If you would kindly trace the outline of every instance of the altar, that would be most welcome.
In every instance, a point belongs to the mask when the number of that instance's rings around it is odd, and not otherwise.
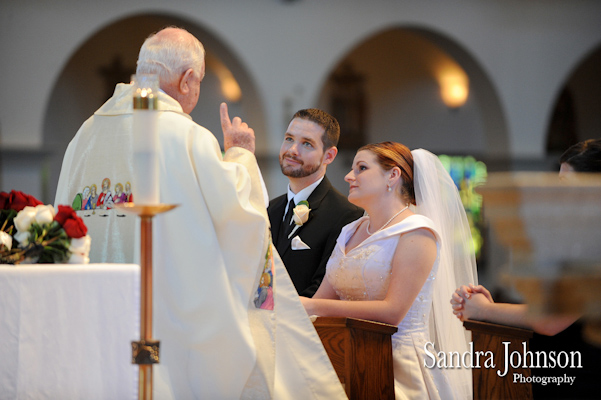
[[[131,342],[139,339],[140,287],[140,269],[138,265],[128,264],[94,264],[84,265],[35,264],[16,266],[0,266],[0,399],[34,398],[43,399],[138,399],[138,366],[131,363]]]

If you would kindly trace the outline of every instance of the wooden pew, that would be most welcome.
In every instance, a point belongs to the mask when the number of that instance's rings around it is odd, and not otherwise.
[[[313,323],[349,399],[394,399],[394,383],[391,336],[398,330],[396,326],[353,318],[335,317],[318,317]],[[513,373],[518,373],[530,378],[531,372],[529,368],[510,368],[506,376],[498,377],[497,369],[503,370],[505,363],[504,357],[505,349],[503,342],[509,342],[508,353],[515,351],[523,353],[523,341],[529,347],[529,340],[534,333],[530,330],[478,321],[464,321],[464,327],[472,332],[473,351],[493,352],[496,368],[482,368],[485,357],[481,359],[481,368],[473,368],[473,395],[475,400],[484,399],[532,399],[532,385],[528,383],[513,383]]]
[[[464,327],[472,332],[473,352],[481,351],[485,352],[490,351],[494,354],[496,368],[484,368],[483,364],[485,357],[481,357],[481,368],[473,368],[473,400],[486,399],[532,399],[532,383],[513,383],[513,373],[518,373],[525,377],[531,377],[530,368],[515,368],[509,367],[508,372],[503,378],[497,375],[499,368],[503,372],[505,364],[505,348],[502,342],[511,342],[508,346],[508,355],[515,351],[523,355],[523,342],[527,343],[525,348],[529,349],[529,340],[534,333],[530,330],[485,322],[468,320],[464,322]]]
[[[349,399],[353,400],[364,399],[395,399],[391,336],[398,330],[396,326],[375,322],[351,318],[339,317],[318,317],[313,323],[343,386]]]

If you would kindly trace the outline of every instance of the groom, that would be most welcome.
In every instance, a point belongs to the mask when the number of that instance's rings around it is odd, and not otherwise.
[[[363,216],[363,210],[349,203],[346,197],[333,187],[325,175],[327,165],[333,162],[338,152],[337,147],[340,131],[339,125],[335,118],[320,109],[306,109],[296,112],[289,125],[281,148],[279,158],[282,173],[289,178],[288,192],[270,201],[268,209],[273,241],[300,296],[312,297],[317,290],[325,274],[326,265],[342,227]],[[301,201],[305,201],[309,204],[303,207]],[[297,217],[293,218],[295,208]]]

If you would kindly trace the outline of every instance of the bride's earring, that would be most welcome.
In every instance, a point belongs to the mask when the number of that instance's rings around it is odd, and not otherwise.
[[[390,185],[388,183],[387,187],[387,191],[389,192],[392,192],[392,189]]]

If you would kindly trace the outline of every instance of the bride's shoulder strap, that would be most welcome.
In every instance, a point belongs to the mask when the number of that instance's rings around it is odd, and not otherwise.
[[[400,234],[423,228],[427,229],[433,232],[436,238],[437,242],[440,242],[440,235],[437,228],[433,221],[429,218],[423,215],[418,214],[414,214],[406,218],[399,223],[394,225],[389,229],[392,231],[391,234]]]

